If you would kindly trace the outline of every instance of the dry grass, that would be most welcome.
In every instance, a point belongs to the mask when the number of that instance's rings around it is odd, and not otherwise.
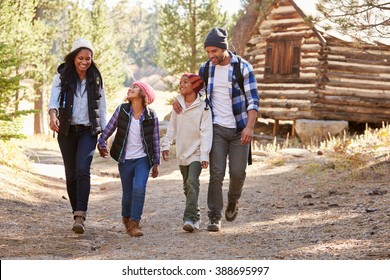
[[[0,140],[0,164],[3,165],[8,166],[12,168],[24,170],[28,169],[30,164],[29,158],[25,156],[23,152],[23,149],[13,141],[4,141]]]

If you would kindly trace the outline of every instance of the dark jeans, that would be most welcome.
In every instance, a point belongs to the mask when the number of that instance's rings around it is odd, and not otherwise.
[[[201,166],[201,162],[196,161],[187,166],[179,166],[183,179],[183,187],[184,193],[186,197],[186,205],[183,217],[183,222],[188,220],[196,222],[200,219],[200,210],[198,206],[199,188],[200,185],[199,178],[202,169]]]
[[[122,188],[122,217],[129,218],[136,221],[140,221],[143,212],[145,197],[146,189],[146,185],[148,180],[150,169],[150,165],[149,160],[147,156],[141,158],[135,159],[129,159],[124,162],[120,162],[118,165],[121,180]]]
[[[90,168],[97,142],[97,136],[92,136],[90,133],[90,128],[81,126],[70,126],[68,137],[59,133],[58,137],[58,141],[62,156],[65,168],[66,182],[67,190],[73,212],[78,211],[87,211],[91,184],[90,181]]]
[[[227,157],[229,161],[229,171],[230,179],[229,183],[228,200],[230,202],[237,202],[241,195],[246,176],[246,170],[250,144],[241,145],[241,133],[237,133],[235,129],[222,127],[214,124],[213,127],[213,140],[212,147],[209,158],[210,158],[210,176],[207,201],[209,210],[207,215],[211,218],[221,218],[222,214],[223,202],[222,186],[226,170]]]

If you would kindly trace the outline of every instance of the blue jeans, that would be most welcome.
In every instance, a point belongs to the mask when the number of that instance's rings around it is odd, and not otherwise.
[[[122,187],[122,217],[129,218],[136,221],[140,221],[142,216],[145,198],[146,186],[149,175],[150,169],[150,165],[149,160],[147,156],[141,158],[135,159],[129,159],[119,163],[118,167],[120,175]]]
[[[220,219],[222,215],[223,201],[222,187],[226,169],[227,161],[227,156],[229,160],[229,172],[230,178],[228,196],[228,202],[237,202],[241,195],[246,176],[246,170],[248,159],[250,144],[241,145],[241,133],[237,133],[235,129],[227,128],[214,124],[213,127],[213,140],[212,147],[209,158],[210,158],[210,175],[207,201],[209,210],[208,213],[209,218],[216,218]]]
[[[78,211],[87,211],[90,191],[91,184],[90,181],[90,169],[97,142],[97,136],[91,136],[89,127],[75,126],[70,126],[69,133],[68,135],[58,134],[58,141],[62,156],[65,169],[67,191],[73,212]]]
[[[187,166],[179,166],[183,179],[183,187],[184,193],[186,197],[186,205],[183,217],[183,221],[189,220],[195,222],[200,221],[200,210],[198,206],[199,189],[200,185],[199,178],[202,168],[201,167],[201,163],[198,161],[196,161]]]

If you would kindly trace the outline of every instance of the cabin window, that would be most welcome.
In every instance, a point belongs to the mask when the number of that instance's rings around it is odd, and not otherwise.
[[[264,74],[265,78],[278,79],[288,79],[295,78],[299,77],[300,63],[301,43],[301,39],[292,40],[280,39],[278,40],[269,40],[267,43],[266,57],[265,72]]]

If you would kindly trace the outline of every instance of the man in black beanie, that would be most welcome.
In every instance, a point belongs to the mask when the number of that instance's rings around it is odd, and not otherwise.
[[[229,172],[230,178],[227,205],[225,212],[225,219],[230,222],[236,219],[238,212],[238,201],[241,195],[245,180],[250,146],[253,136],[253,129],[257,118],[259,99],[255,74],[251,64],[228,50],[228,33],[224,28],[214,27],[207,35],[204,42],[204,47],[209,60],[201,65],[199,72],[200,77],[204,77],[204,71],[208,69],[208,80],[203,82],[207,85],[206,92],[206,100],[211,108],[213,119],[213,142],[210,154],[210,176],[207,201],[209,210],[208,215],[210,221],[207,227],[207,231],[219,231],[221,227],[221,222],[223,203],[222,187],[228,158],[229,160]],[[244,90],[241,90],[234,69],[235,63],[239,63],[243,79]]]
[[[199,75],[204,79],[204,73],[208,70],[207,80],[204,80],[207,105],[205,111],[211,107],[213,123],[213,138],[212,147],[209,158],[210,175],[207,198],[209,223],[207,227],[207,231],[220,231],[223,205],[222,187],[228,158],[229,160],[229,172],[230,178],[227,205],[225,212],[225,219],[230,222],[235,220],[238,214],[238,201],[241,196],[246,176],[246,170],[250,146],[253,136],[253,130],[257,117],[259,101],[256,78],[253,68],[249,62],[228,50],[227,31],[220,27],[214,27],[207,35],[204,42],[204,47],[209,60],[200,66]],[[240,88],[234,68],[235,63],[239,65],[243,79],[243,89]],[[173,104],[174,110],[179,114],[182,109],[176,100]]]
[[[227,35],[227,31],[225,29],[217,27],[216,27],[212,29],[207,35],[204,42],[204,48],[208,47],[209,46],[213,46],[226,50],[228,49]]]

